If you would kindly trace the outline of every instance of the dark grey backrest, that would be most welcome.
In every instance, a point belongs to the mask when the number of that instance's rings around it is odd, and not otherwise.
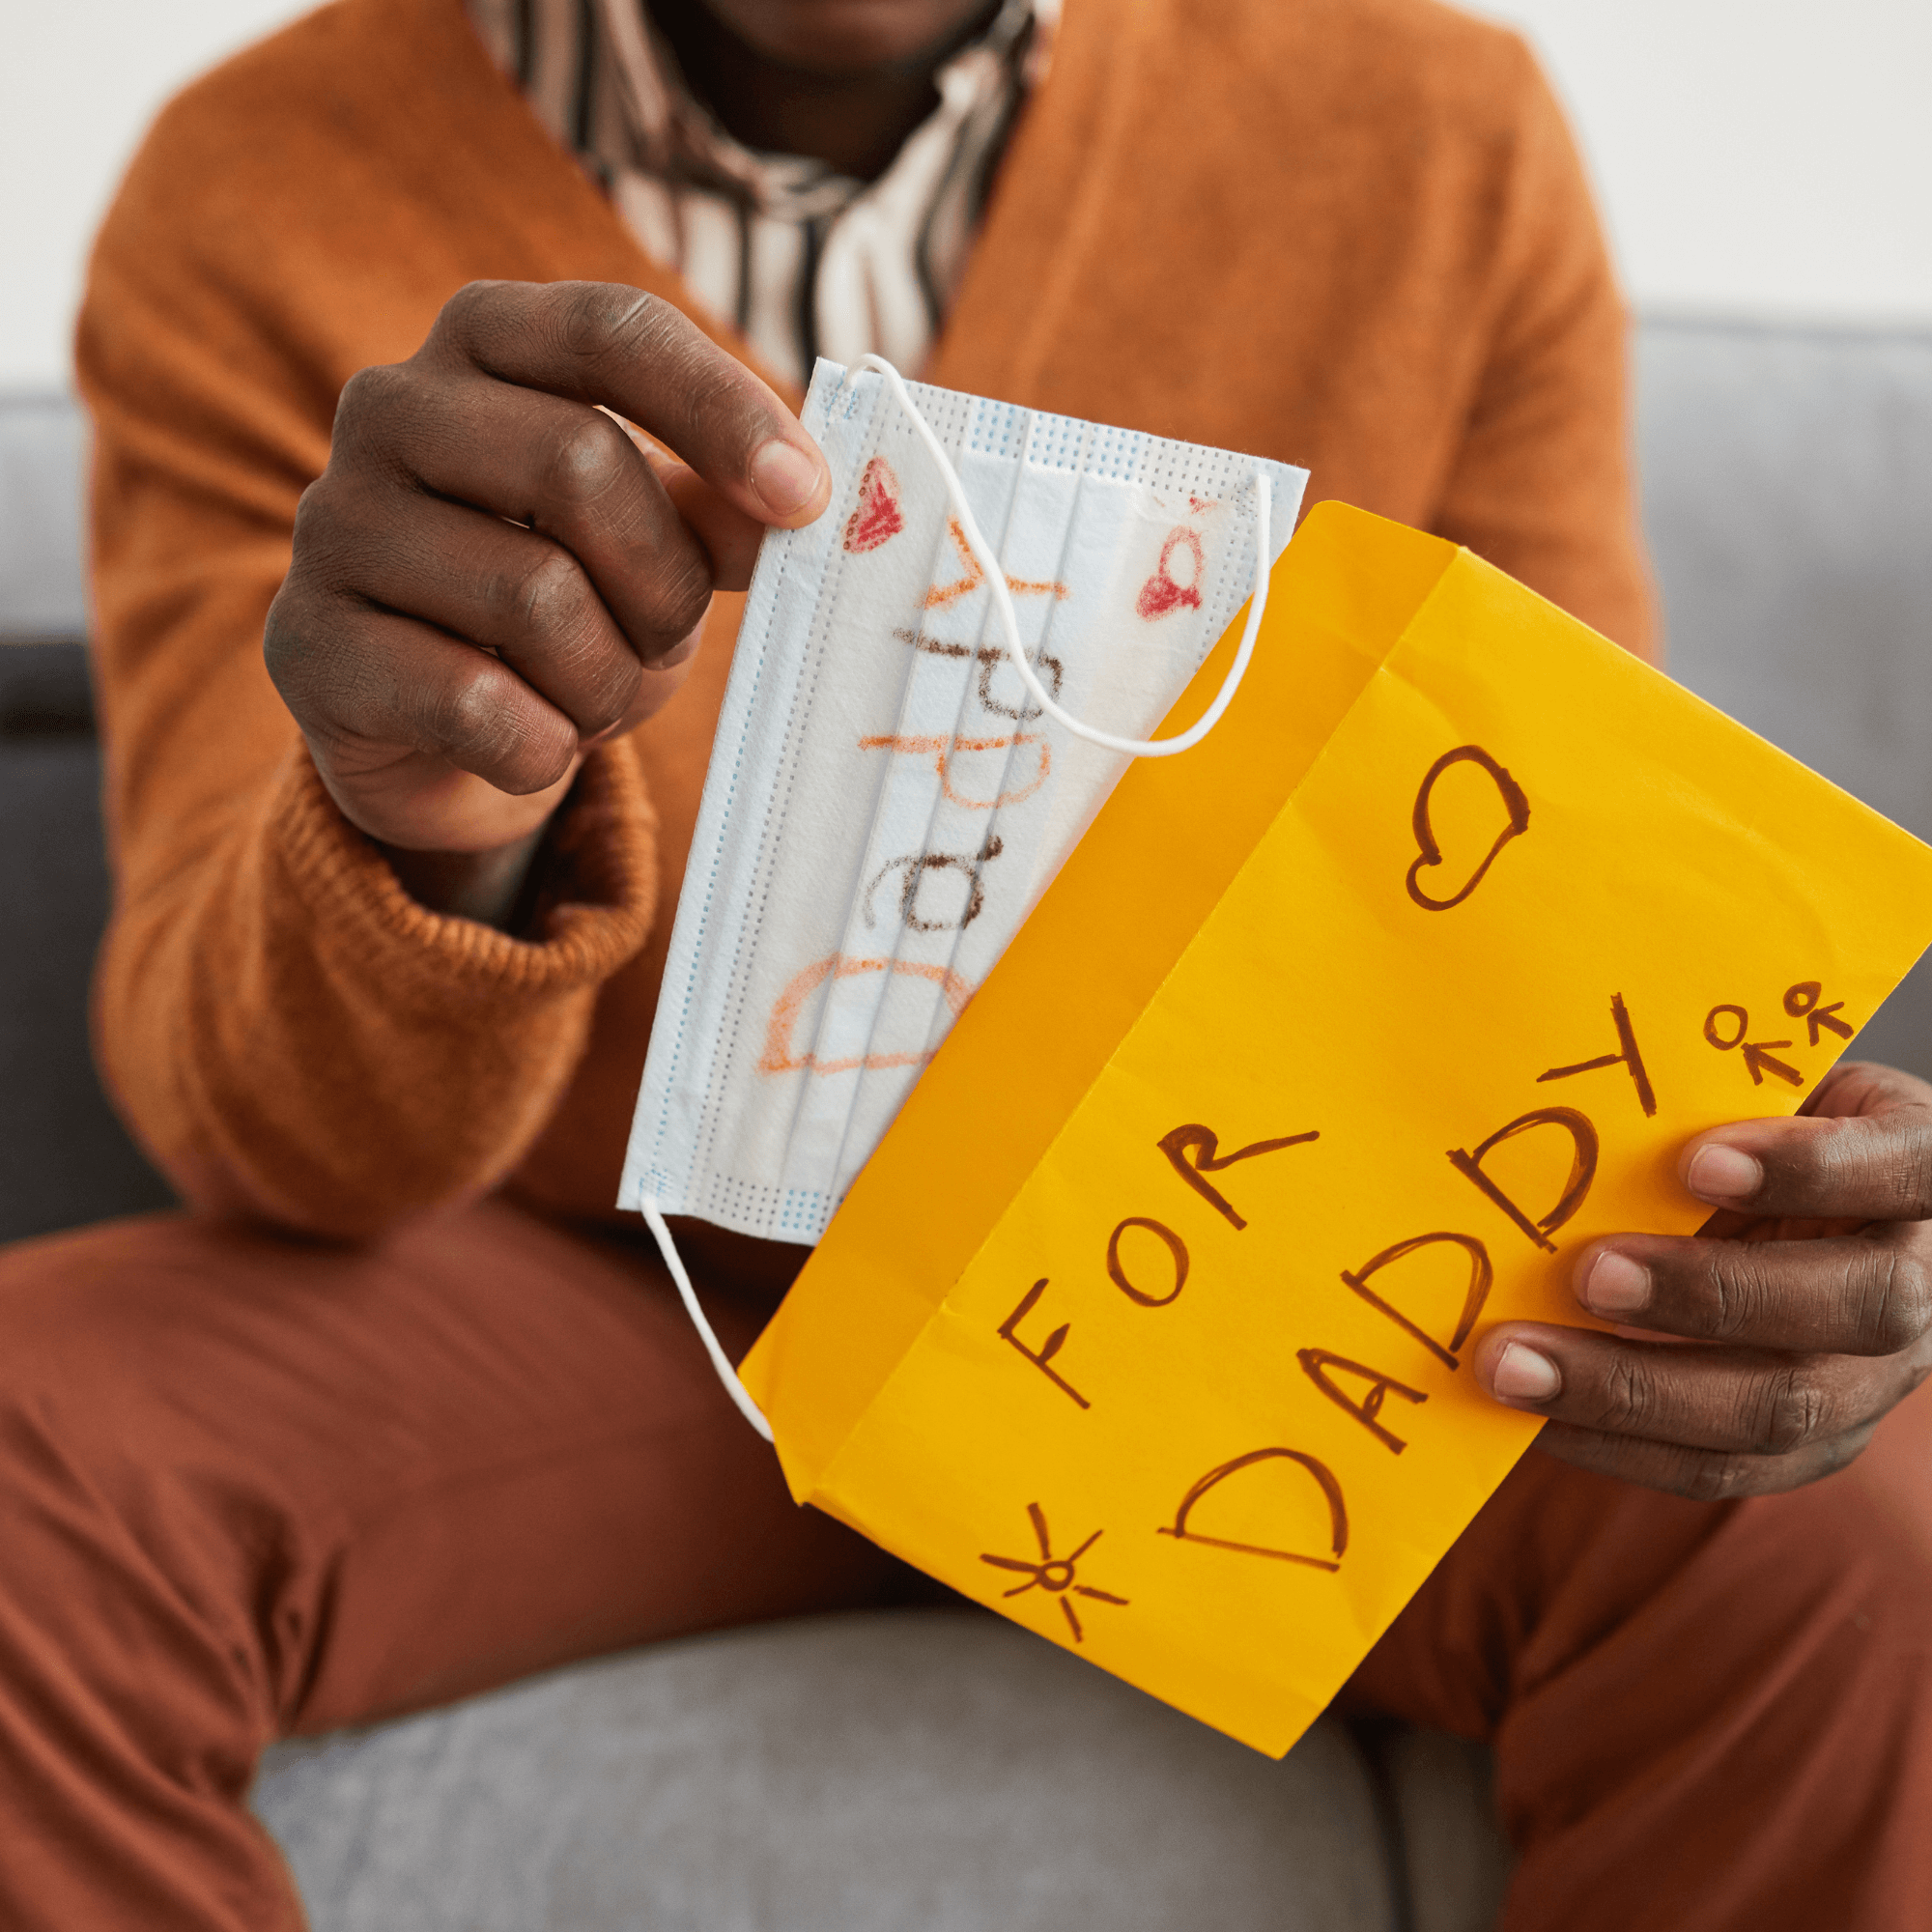
[[[106,913],[108,895],[99,796],[99,773],[85,656],[81,489],[84,440],[79,415],[64,396],[0,397],[0,906],[5,906],[6,944],[0,947],[0,1240],[11,1240],[169,1204],[171,1194],[114,1119],[95,1075],[89,1049],[87,1009],[91,960]]]
[[[1932,336],[1654,320],[1640,333],[1637,354],[1639,445],[1646,522],[1667,618],[1672,674],[1716,704],[1921,837],[1932,839]],[[1932,962],[1916,971],[1857,1045],[1856,1052],[1932,1075]]]

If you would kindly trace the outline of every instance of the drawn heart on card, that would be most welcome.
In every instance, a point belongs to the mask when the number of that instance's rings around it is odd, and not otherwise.
[[[1472,744],[1457,748],[1439,757],[1430,768],[1421,784],[1413,807],[1412,825],[1418,855],[1406,873],[1406,891],[1413,901],[1428,911],[1442,912],[1459,905],[1473,893],[1506,844],[1528,829],[1530,810],[1527,798],[1509,772],[1480,747]],[[1438,779],[1450,768],[1463,761],[1477,764],[1492,781],[1507,811],[1507,821],[1481,861],[1452,896],[1436,897],[1423,888],[1419,876],[1443,865],[1444,853],[1434,829],[1431,813],[1432,795]]]
[[[845,525],[842,546],[847,553],[864,553],[879,548],[904,528],[898,481],[889,462],[877,455],[868,461],[860,480],[858,504]]]

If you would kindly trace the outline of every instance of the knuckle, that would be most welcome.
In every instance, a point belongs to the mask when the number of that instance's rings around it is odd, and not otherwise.
[[[1878,1205],[1885,1215],[1915,1221],[1932,1215],[1932,1125],[1914,1111],[1840,1119],[1807,1144],[1804,1151],[1809,1157],[1800,1174],[1817,1200],[1829,1203],[1833,1197],[1848,1196]]]
[[[336,440],[347,436],[353,440],[361,440],[394,413],[412,385],[409,373],[399,364],[380,364],[363,367],[349,378],[339,392],[335,415]]]
[[[1752,1459],[1731,1454],[1701,1452],[1693,1454],[1684,1466],[1676,1490],[1690,1501],[1718,1504],[1753,1492],[1761,1478],[1761,1471]]]
[[[468,768],[482,767],[498,787],[519,794],[537,790],[559,776],[575,747],[564,741],[566,734],[547,727],[548,720],[530,706],[514,703],[492,667],[485,666],[436,693],[427,723],[429,737],[452,759]]]
[[[564,507],[581,511],[593,507],[629,474],[621,432],[603,415],[590,411],[552,440],[546,465],[546,486],[551,497]]]
[[[370,489],[363,479],[348,477],[333,468],[307,487],[298,502],[292,531],[289,570],[278,597],[286,609],[329,610],[337,626],[347,611],[354,611],[407,549],[403,536],[410,521],[410,505],[384,491]]]
[[[577,563],[566,553],[551,550],[507,582],[505,589],[508,608],[504,613],[515,629],[539,638],[569,639],[582,631],[588,612],[589,589]]]
[[[297,606],[299,596],[286,581],[271,603],[265,621],[263,646],[265,666],[275,688],[291,710],[296,710],[301,692],[306,654],[302,645],[302,629]]]
[[[1852,1288],[1856,1303],[1853,1325],[1859,1352],[1880,1355],[1898,1354],[1921,1341],[1932,1322],[1932,1285],[1921,1258],[1893,1244],[1869,1250],[1855,1272]]]
[[[1828,1392],[1814,1373],[1804,1366],[1783,1364],[1759,1376],[1745,1391],[1746,1436],[1756,1454],[1773,1457],[1787,1456],[1813,1443],[1824,1432],[1833,1406]]]
[[[410,363],[367,366],[351,377],[339,395],[324,479],[351,480],[364,487],[374,482],[409,480],[412,467],[405,452],[436,413],[423,378]]]
[[[771,432],[763,412],[751,398],[744,367],[701,333],[675,305],[640,290],[613,284],[580,284],[574,287],[559,315],[558,335],[566,355],[587,365],[603,365],[615,354],[654,374],[658,386],[657,402],[670,427],[672,445],[705,440],[704,429],[750,445]]]
[[[335,520],[335,489],[328,472],[309,484],[298,498],[292,532],[292,573],[301,570],[318,549],[328,544]]]
[[[274,596],[263,624],[263,656],[265,667],[283,702],[300,720],[323,707],[329,679],[335,674],[344,648],[339,625],[325,621],[334,601],[317,589],[298,564],[293,567]]]
[[[568,707],[581,731],[598,731],[623,717],[643,673],[637,657],[612,635],[598,596],[573,556],[557,550],[538,559],[508,588],[508,627],[542,644],[545,661],[567,680],[571,697]]]
[[[694,556],[668,561],[653,582],[650,616],[656,636],[668,644],[682,639],[701,622],[709,607],[714,585],[706,560]]]
[[[1804,1455],[1779,1458],[1740,1454],[1706,1456],[1690,1466],[1683,1492],[1694,1500],[1714,1503],[1789,1492],[1838,1472],[1856,1461],[1871,1438],[1870,1426],[1833,1435],[1809,1447]]]
[[[1773,1299],[1774,1289],[1749,1244],[1714,1244],[1704,1259],[1704,1282],[1712,1314],[1709,1333],[1714,1340],[1731,1340],[1747,1335],[1760,1322]]]
[[[482,668],[434,693],[428,722],[436,740],[452,751],[494,760],[509,748],[516,736],[509,708],[502,700],[494,676]]]
[[[1899,1191],[1905,1206],[1902,1210],[1903,1218],[1918,1220],[1932,1217],[1932,1123],[1917,1117],[1899,1125],[1895,1135],[1900,1169]]]
[[[615,284],[587,283],[572,288],[563,304],[558,326],[562,345],[571,355],[585,360],[599,360],[615,346],[634,348],[650,345],[664,333],[666,303],[644,292]]]
[[[1874,1166],[1885,1196],[1897,1203],[1900,1214],[1915,1218],[1923,1215],[1926,1189],[1927,1152],[1925,1131],[1918,1125],[1888,1122],[1873,1135],[1861,1137],[1864,1145],[1847,1151],[1846,1167],[1856,1164],[1868,1170]]]
[[[463,345],[472,344],[480,328],[485,327],[502,306],[505,284],[495,280],[474,280],[463,286],[443,304],[431,332],[431,339],[447,338]]]
[[[363,414],[387,392],[393,380],[394,364],[373,364],[364,366],[352,373],[339,389],[336,412],[338,421]]]
[[[1603,1399],[1603,1427],[1615,1434],[1643,1435],[1656,1410],[1658,1399],[1657,1381],[1647,1360],[1634,1350],[1624,1349],[1613,1353],[1605,1378]]]

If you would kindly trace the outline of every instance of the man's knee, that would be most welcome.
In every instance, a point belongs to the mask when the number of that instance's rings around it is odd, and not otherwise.
[[[166,1222],[122,1224],[16,1246],[0,1254],[0,1518],[8,1559],[0,1599],[17,1638],[23,1622],[60,1630],[91,1615],[199,1630],[194,1644],[232,1654],[245,1625],[247,1582],[276,1540],[220,1363],[227,1347],[212,1312],[203,1257]]]
[[[131,1280],[127,1241],[118,1228],[24,1242],[0,1253],[0,1358],[7,1366],[0,1382],[0,1406],[10,1486],[25,1472],[17,1465],[26,1443],[43,1441],[47,1459],[63,1463],[139,1425],[156,1385],[151,1373],[153,1329],[164,1311]]]

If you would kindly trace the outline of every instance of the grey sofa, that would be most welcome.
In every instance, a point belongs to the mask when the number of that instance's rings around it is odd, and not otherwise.
[[[394,1725],[277,1747],[265,1766],[254,1802],[288,1855],[319,1930],[819,1932],[887,1928],[1332,1928],[1332,1932],[1473,1932],[1493,1922],[1509,1858],[1490,1814],[1484,1753],[1426,1733],[1321,1725],[1283,1766],[1271,1765],[998,1621],[966,1611],[907,1611],[729,1632],[589,1664]],[[1640,468],[1676,676],[1924,837],[1932,827],[1932,337],[1655,320],[1638,341]],[[79,585],[79,429],[64,400],[0,399],[0,884],[13,914],[0,977],[0,1239],[166,1204],[167,1195],[101,1101],[85,1055],[85,968],[105,906]],[[1868,1030],[1859,1051],[1932,1074],[1932,968],[1920,967]]]

